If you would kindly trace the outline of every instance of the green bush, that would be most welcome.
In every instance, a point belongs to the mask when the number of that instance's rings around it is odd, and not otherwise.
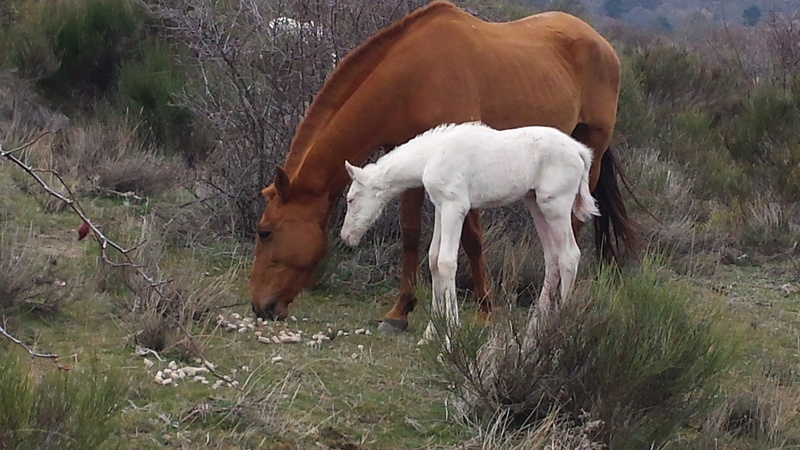
[[[60,371],[50,367],[45,367],[48,372],[41,378],[32,377],[28,365],[20,361],[20,352],[11,349],[4,345],[0,352],[0,448],[36,448],[91,449],[103,444],[107,447],[118,425],[124,392],[116,372],[102,374],[93,364],[86,373],[75,369],[69,371]]]
[[[726,369],[731,351],[712,326],[713,314],[699,309],[689,288],[671,281],[661,262],[650,256],[640,268],[620,275],[611,268],[601,268],[597,279],[580,287],[570,302],[527,337],[522,331],[528,326],[515,320],[495,322],[489,339],[476,351],[485,338],[468,329],[452,339],[450,351],[442,351],[436,366],[447,387],[460,401],[460,409],[465,418],[472,421],[491,420],[500,413],[511,414],[516,426],[526,426],[556,410],[580,428],[599,419],[602,423],[592,440],[606,443],[612,448],[649,448],[664,443],[692,417],[712,405],[715,377]]]
[[[149,129],[151,135],[156,141],[164,144],[169,148],[177,148],[189,153],[197,151],[190,141],[191,137],[193,119],[191,113],[185,109],[174,105],[173,96],[182,90],[186,81],[175,61],[175,51],[162,41],[155,39],[147,39],[140,44],[135,57],[130,57],[121,63],[119,73],[117,97],[122,106],[140,112]]]
[[[753,164],[765,163],[770,164],[774,163],[764,144],[768,142],[785,142],[796,141],[796,126],[800,121],[800,112],[792,99],[788,97],[780,90],[772,86],[759,86],[751,91],[749,99],[744,103],[742,112],[729,124],[729,130],[725,135],[727,139],[727,145],[735,159],[742,162]]]
[[[34,79],[49,96],[64,99],[74,93],[89,94],[104,94],[115,85],[117,68],[124,54],[132,48],[143,24],[143,16],[130,0],[62,0],[57,2],[34,2],[26,8],[12,31],[11,59],[21,73]],[[53,64],[54,57],[57,64]]]

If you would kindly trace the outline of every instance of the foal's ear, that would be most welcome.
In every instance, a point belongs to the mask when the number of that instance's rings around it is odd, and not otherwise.
[[[291,197],[291,186],[288,174],[285,171],[281,166],[276,166],[276,173],[274,177],[273,184],[279,196],[283,202],[288,202]]]
[[[349,176],[351,180],[356,180],[358,176],[361,171],[361,169],[357,167],[352,165],[346,160],[345,161],[345,167]]]

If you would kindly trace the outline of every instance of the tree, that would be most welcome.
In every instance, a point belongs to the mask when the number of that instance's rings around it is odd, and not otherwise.
[[[755,26],[759,21],[761,17],[761,11],[759,7],[755,5],[751,5],[743,11],[743,17],[745,26]]]

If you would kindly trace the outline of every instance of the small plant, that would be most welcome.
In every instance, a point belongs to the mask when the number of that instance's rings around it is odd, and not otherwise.
[[[51,371],[40,379],[30,375],[30,370],[20,360],[18,352],[5,348],[0,353],[0,448],[95,448],[102,444],[115,447],[110,441],[116,432],[125,392],[121,385],[118,373],[114,371],[103,373],[92,364],[88,371],[73,370],[69,371]]]

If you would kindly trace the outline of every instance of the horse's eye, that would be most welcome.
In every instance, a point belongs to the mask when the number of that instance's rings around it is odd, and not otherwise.
[[[350,197],[352,198],[347,198],[346,201],[349,205],[350,204],[353,202],[354,198]]]
[[[260,240],[265,241],[270,239],[272,234],[272,232],[270,231],[258,231],[258,235]]]

